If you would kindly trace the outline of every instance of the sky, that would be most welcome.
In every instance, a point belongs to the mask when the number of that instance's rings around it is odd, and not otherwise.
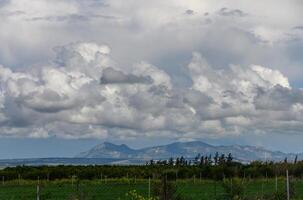
[[[0,0],[0,158],[7,158],[72,156],[97,144],[106,141],[117,143],[124,143],[136,148],[179,141],[201,140],[214,144],[235,144],[263,146],[270,149],[288,152],[303,152],[303,148],[300,142],[303,138],[303,35],[303,2],[299,0],[284,1],[280,0],[255,1],[249,0],[203,0],[168,0],[164,1],[126,0]]]

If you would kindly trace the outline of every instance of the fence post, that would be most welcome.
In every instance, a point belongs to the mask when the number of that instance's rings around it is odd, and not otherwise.
[[[242,181],[242,185],[245,181],[246,177],[245,171],[244,171]]]
[[[231,194],[233,194],[233,179],[231,178],[230,186],[231,188]]]
[[[215,179],[214,190],[215,196],[215,200],[217,199],[217,181]]]
[[[18,185],[20,185],[20,182],[21,176],[22,175],[18,174]]]
[[[37,186],[36,199],[39,200],[40,200],[40,190],[39,183]]]
[[[71,178],[72,184],[72,188],[74,184],[74,179],[73,181],[74,177],[74,176],[73,174]]]
[[[277,193],[278,190],[278,179],[276,174],[275,181],[275,189]]]
[[[2,176],[2,185],[4,185],[4,176]]]
[[[196,176],[194,175],[193,180],[195,185],[196,180],[195,182]]]
[[[288,170],[286,170],[286,180],[287,178],[286,182],[287,194],[287,200],[290,200],[290,196],[289,187],[289,179]]]
[[[148,183],[148,197],[150,200],[151,192],[151,181],[149,176]]]

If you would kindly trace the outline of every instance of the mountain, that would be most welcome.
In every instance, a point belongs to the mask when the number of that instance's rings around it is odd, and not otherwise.
[[[120,145],[116,145],[111,143],[105,142],[94,147],[88,151],[87,152],[83,152],[77,155],[76,157],[85,158],[133,158],[133,156],[137,151],[132,149],[125,145],[124,144]]]
[[[235,145],[225,146],[216,146],[212,145],[199,141],[195,141],[193,142],[178,142],[166,145],[157,146],[144,148],[140,149],[133,149],[124,144],[120,145],[116,145],[111,143],[106,142],[102,144],[98,145],[87,151],[81,153],[76,156],[76,158],[105,158],[109,159],[112,158],[126,160],[139,160],[146,161],[152,159],[158,160],[159,159],[167,159],[171,157],[180,157],[182,156],[189,159],[194,157],[199,154],[204,155],[213,155],[217,152],[220,154],[224,153],[227,156],[230,152],[236,160],[243,162],[248,162],[256,160],[262,160],[283,161],[287,157],[289,161],[295,158],[296,154],[289,153],[285,153],[278,151],[271,151],[266,149],[262,147],[248,146]],[[301,159],[303,158],[303,154],[298,154],[298,158]]]
[[[142,160],[129,159],[107,158],[59,158],[53,157],[55,158],[34,158],[12,159],[0,159],[0,169],[6,168],[6,167],[27,166],[42,166],[46,165],[50,166],[65,165],[83,165],[81,166],[90,165],[134,165],[143,164]]]

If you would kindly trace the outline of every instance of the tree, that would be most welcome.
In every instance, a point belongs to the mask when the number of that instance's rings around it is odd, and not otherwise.
[[[200,164],[198,165],[202,166],[205,165],[205,161],[204,156],[201,156],[200,160]]]
[[[173,166],[174,165],[174,161],[172,157],[169,159],[168,165]]]
[[[214,158],[214,164],[217,165],[218,164],[219,154],[220,153],[216,152]]]
[[[232,154],[230,152],[227,157],[227,164],[230,165],[232,163],[233,159]]]
[[[180,165],[180,160],[178,156],[176,159],[176,164],[175,162],[176,166],[178,166]]]
[[[201,158],[200,152],[194,159],[194,164],[197,165],[199,164],[200,156]]]
[[[225,158],[225,154],[221,154],[221,155],[218,160],[218,165],[224,165],[226,161]]]

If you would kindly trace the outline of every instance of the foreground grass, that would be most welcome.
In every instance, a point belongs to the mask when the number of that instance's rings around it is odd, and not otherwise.
[[[149,187],[148,180],[131,180],[121,179],[117,180],[110,179],[106,180],[95,180],[89,181],[85,180],[81,181],[62,180],[56,181],[40,181],[40,199],[42,200],[49,199],[47,200],[74,199],[87,199],[89,200],[98,199],[114,200],[123,199],[126,193],[132,190],[136,190],[142,196],[148,196]],[[210,180],[195,180],[197,181],[189,180],[181,180],[177,182],[177,192],[192,200],[224,199],[224,190],[222,186],[222,182],[217,182]],[[37,188],[37,181],[24,181],[15,181],[5,182],[5,184],[0,186],[0,200],[31,200],[36,198]],[[254,198],[258,196],[261,200],[263,196],[270,195],[275,192],[275,179],[270,179],[268,180],[262,179],[256,180],[244,180],[244,193],[246,197]],[[300,180],[296,180],[294,186],[295,187],[296,199],[303,199],[303,182]],[[284,191],[285,187],[285,180],[281,177],[278,181],[278,190]],[[152,185],[156,185],[156,181],[152,181]]]

